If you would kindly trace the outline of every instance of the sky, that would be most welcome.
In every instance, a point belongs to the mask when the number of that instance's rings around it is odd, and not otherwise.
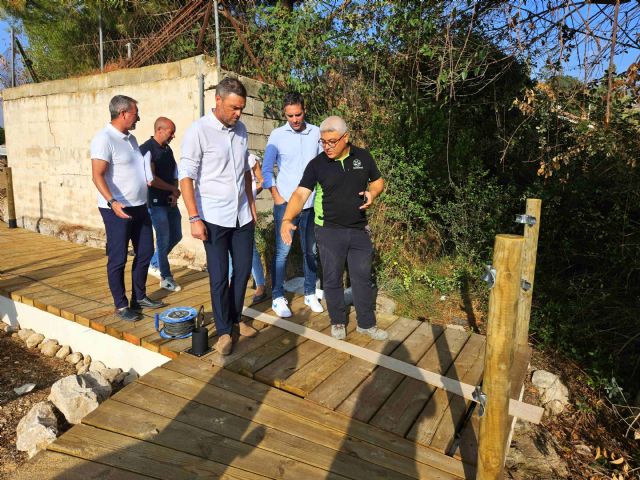
[[[10,43],[10,24],[4,20],[0,20],[0,53],[8,63],[11,57]],[[624,71],[628,68],[630,64],[638,60],[639,50],[634,50],[617,56],[615,61],[616,65],[616,70],[620,72]],[[578,64],[576,56],[572,54],[572,57],[564,67],[564,73],[581,78],[583,74]],[[7,74],[3,74],[1,79],[2,83],[7,84],[10,82],[10,69],[4,69]],[[0,126],[4,127],[4,123],[2,107],[2,103],[0,100]],[[602,66],[594,73],[598,76],[604,73],[606,66]],[[23,45],[27,45],[28,43],[25,38],[18,37]],[[21,63],[20,55],[17,52],[17,62]]]

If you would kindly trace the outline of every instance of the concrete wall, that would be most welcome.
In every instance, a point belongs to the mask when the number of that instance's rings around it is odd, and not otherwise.
[[[141,119],[133,133],[141,144],[153,134],[153,122],[159,116],[167,116],[176,123],[177,131],[172,147],[178,160],[184,131],[200,116],[198,78],[204,74],[206,113],[214,106],[215,87],[220,76],[211,57],[199,56],[172,63],[124,70],[83,77],[20,86],[2,91],[9,164],[12,168],[18,226],[96,246],[104,245],[103,223],[96,207],[96,190],[91,180],[90,143],[92,136],[109,121],[108,102],[116,94],[129,95],[137,100]],[[268,134],[281,123],[277,120],[264,118],[264,104],[259,96],[260,82],[240,77],[248,91],[247,106],[242,118],[250,133],[249,147],[260,156],[264,150]],[[183,220],[183,231],[187,234],[173,256],[199,266],[204,264],[204,254],[201,243],[189,237],[188,221]],[[186,212],[181,201],[181,209],[186,219]],[[261,201],[263,208],[270,202]]]

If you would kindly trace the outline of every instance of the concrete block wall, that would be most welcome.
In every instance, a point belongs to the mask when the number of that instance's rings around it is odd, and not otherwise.
[[[153,134],[153,123],[158,116],[167,116],[176,123],[177,131],[172,147],[178,160],[184,131],[200,116],[198,81],[200,74],[205,78],[205,113],[215,105],[215,85],[227,72],[218,72],[213,59],[204,55],[172,63],[122,70],[83,77],[20,86],[2,91],[8,159],[13,172],[16,212],[19,226],[79,242],[99,246],[104,244],[103,224],[96,206],[96,190],[91,180],[90,142],[95,133],[109,122],[108,102],[115,94],[125,94],[137,100],[141,119],[133,133],[141,144]],[[253,152],[262,156],[269,133],[282,122],[264,118],[264,104],[258,95],[262,83],[240,76],[248,91],[247,107],[242,118],[250,133],[249,145]],[[201,243],[191,238],[184,208],[182,203],[184,239],[176,250],[175,256],[197,266],[204,266],[204,253]],[[269,208],[270,202],[261,200],[261,208]]]

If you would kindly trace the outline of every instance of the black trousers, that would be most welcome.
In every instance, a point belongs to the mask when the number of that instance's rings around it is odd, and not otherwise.
[[[357,317],[357,323],[360,328],[369,328],[376,325],[374,306],[374,290],[371,274],[373,247],[368,233],[361,229],[322,227],[316,226],[316,239],[319,250],[322,267],[323,285],[330,319],[332,324],[346,324],[347,320],[344,296],[343,275],[346,263],[348,266],[351,283],[353,299]]]
[[[117,216],[111,209],[99,208],[100,213],[104,221],[107,239],[107,254],[108,258],[107,265],[108,283],[116,308],[121,308],[129,306],[125,288],[124,274],[127,258],[129,244],[131,240],[135,254],[132,266],[132,298],[139,301],[146,296],[146,284],[148,269],[154,251],[152,223],[146,205],[127,207],[124,210],[132,219],[124,219]]]
[[[216,329],[218,335],[230,334],[233,324],[240,322],[248,280],[251,273],[255,225],[253,221],[241,227],[224,227],[206,222],[204,222],[207,229],[207,240],[203,242],[206,254],[210,285],[210,292]],[[231,256],[233,271],[231,281],[229,281],[229,255]]]

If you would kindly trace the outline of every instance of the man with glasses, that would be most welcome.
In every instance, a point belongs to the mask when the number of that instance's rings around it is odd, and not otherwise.
[[[161,302],[151,300],[146,294],[146,283],[148,267],[153,254],[153,236],[151,220],[146,206],[147,198],[147,184],[153,179],[150,170],[145,164],[136,139],[130,132],[139,120],[137,101],[124,95],[116,95],[110,100],[109,107],[111,121],[93,137],[91,144],[92,179],[98,191],[98,207],[105,225],[107,241],[107,263],[108,283],[114,302],[117,317],[125,321],[137,321],[141,316],[136,312],[142,308],[158,308],[165,305]],[[130,240],[133,245],[135,255],[132,267],[132,293],[131,304],[127,298],[125,288],[124,273]]]
[[[346,337],[347,318],[342,279],[346,262],[348,266],[357,318],[357,332],[368,335],[375,340],[385,340],[388,336],[387,331],[377,328],[374,307],[374,290],[371,278],[371,267],[373,250],[367,226],[366,210],[383,190],[384,182],[374,160],[368,151],[351,144],[346,123],[341,117],[330,116],[320,124],[321,144],[324,150],[307,165],[299,185],[290,198],[282,222],[280,235],[285,243],[290,245],[292,240],[291,233],[297,228],[293,221],[315,189],[315,232],[322,264],[324,290],[332,326],[331,333],[334,338],[342,340]]]
[[[322,152],[319,143],[320,134],[318,127],[305,122],[304,100],[301,94],[293,92],[285,95],[283,108],[287,123],[270,133],[264,156],[263,171],[263,188],[270,190],[274,203],[274,219],[276,240],[274,260],[272,271],[272,309],[279,317],[286,318],[292,315],[284,294],[284,285],[287,259],[291,245],[283,242],[280,233],[283,216],[290,198],[301,179],[305,168],[312,158]],[[322,312],[323,308],[316,295],[317,266],[316,253],[316,243],[313,226],[313,198],[311,195],[304,203],[301,209],[291,221],[299,228],[301,250],[303,255],[304,287],[304,303],[316,313]],[[274,168],[277,164],[277,176],[274,180]]]

